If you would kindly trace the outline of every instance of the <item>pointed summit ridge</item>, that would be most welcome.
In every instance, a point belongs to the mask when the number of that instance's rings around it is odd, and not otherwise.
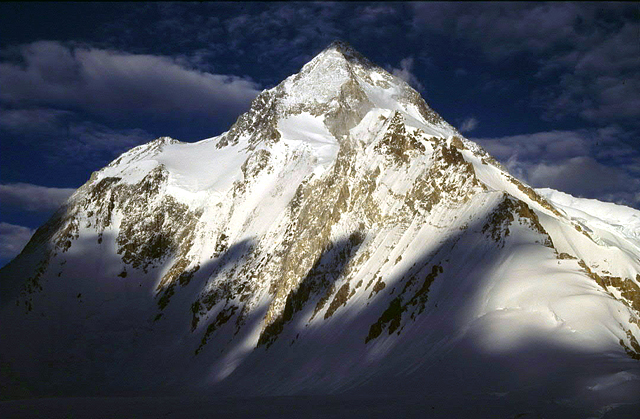
[[[289,77],[274,89],[281,98],[278,107],[286,114],[298,114],[302,112],[308,112],[314,115],[328,115],[330,121],[335,116],[345,123],[338,127],[327,127],[338,137],[345,134],[359,122],[370,110],[377,109],[400,112],[413,124],[421,128],[426,127],[435,128],[440,136],[456,135],[457,131],[447,123],[427,105],[419,93],[404,81],[378,66],[374,64],[344,41],[336,40],[303,66],[300,72]]]
[[[336,39],[330,43],[325,49],[325,50],[330,49],[334,49],[343,52],[355,52],[351,45],[344,41],[340,39]]]
[[[359,65],[370,69],[378,67],[356,50],[349,44],[347,42],[337,39],[330,44],[320,53],[315,57],[318,57],[329,52],[336,52],[338,53],[351,64]]]
[[[274,88],[262,92],[253,102],[250,111],[240,117],[228,133],[224,134],[217,143],[219,148],[238,143],[243,136],[253,150],[260,143],[277,141],[282,137],[277,122],[308,114],[322,125],[339,141],[361,122],[372,111],[385,117],[394,112],[400,112],[407,123],[435,137],[446,138],[459,135],[456,129],[447,123],[427,105],[423,98],[409,84],[368,60],[344,41],[336,40],[305,64],[298,73],[290,76]]]

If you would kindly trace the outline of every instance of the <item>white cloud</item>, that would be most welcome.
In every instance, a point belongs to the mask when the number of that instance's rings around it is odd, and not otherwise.
[[[392,68],[391,72],[394,76],[398,77],[408,83],[413,87],[418,90],[423,90],[425,86],[423,86],[412,72],[414,64],[414,60],[413,57],[408,57],[400,60],[400,68]]]
[[[40,212],[52,211],[60,207],[75,190],[70,188],[59,188],[47,187],[24,183],[17,183],[13,184],[0,184],[0,201],[3,207],[16,207],[27,211]]]
[[[0,222],[0,259],[11,259],[20,253],[35,231],[26,227],[2,222]]]
[[[469,132],[473,130],[478,126],[479,122],[475,117],[471,117],[466,119],[461,123],[460,130],[462,132]]]
[[[174,114],[216,117],[222,115],[235,115],[249,106],[250,102],[258,93],[258,86],[249,79],[230,75],[221,75],[186,67],[184,59],[174,59],[164,56],[137,54],[86,47],[71,47],[56,41],[40,41],[19,47],[18,54],[21,62],[0,62],[0,101],[15,107],[31,107],[36,106],[69,107],[104,115],[126,116],[132,113],[152,115],[170,115]]]

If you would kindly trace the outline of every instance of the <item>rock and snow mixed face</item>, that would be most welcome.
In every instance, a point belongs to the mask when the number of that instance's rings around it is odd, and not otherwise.
[[[36,233],[21,255],[0,271],[2,361],[36,393],[133,390],[190,385],[229,393],[292,394],[301,392],[380,391],[391,379],[402,392],[438,390],[452,398],[463,382],[471,394],[512,394],[516,402],[548,391],[567,400],[563,408],[600,409],[608,403],[624,403],[640,381],[640,313],[640,213],[627,208],[578,199],[550,190],[535,191],[512,177],[481,148],[466,139],[437,115],[409,85],[368,61],[344,43],[336,42],[275,88],[262,92],[228,132],[193,144],[165,138],[132,149],[98,172]],[[535,372],[542,367],[558,372],[549,391],[549,379]],[[579,362],[595,364],[587,370]]]

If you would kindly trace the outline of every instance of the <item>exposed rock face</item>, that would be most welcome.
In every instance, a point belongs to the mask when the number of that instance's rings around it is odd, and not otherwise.
[[[550,342],[616,352],[625,368],[638,357],[640,260],[632,248],[613,246],[607,235],[569,217],[528,186],[512,177],[480,147],[465,139],[430,108],[413,88],[375,65],[343,43],[337,41],[277,87],[261,93],[227,133],[192,145],[164,138],[131,150],[92,176],[34,236],[21,255],[1,271],[2,305],[0,331],[18,342],[30,340],[32,349],[21,351],[18,343],[0,343],[14,372],[33,385],[34,393],[49,394],[56,385],[72,394],[79,386],[117,388],[132,370],[141,378],[127,383],[131,390],[164,385],[201,385],[282,394],[305,390],[324,391],[379,382],[414,370],[426,377],[424,363],[446,358],[457,348],[480,347],[490,339],[499,352],[502,330],[517,330],[510,342],[531,342],[544,330]],[[68,382],[46,367],[53,364],[77,364]],[[587,302],[583,318],[576,318],[572,300],[577,294]],[[141,363],[141,354],[153,354],[153,359]],[[607,318],[596,307],[609,307]]]

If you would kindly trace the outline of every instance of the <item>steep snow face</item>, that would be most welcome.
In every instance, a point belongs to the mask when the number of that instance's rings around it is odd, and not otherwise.
[[[511,176],[481,148],[463,137],[427,106],[413,88],[365,59],[344,43],[336,42],[279,85],[260,94],[247,112],[224,135],[189,144],[164,137],[129,151],[92,176],[36,234],[20,256],[1,271],[0,354],[16,380],[26,381],[35,394],[116,392],[179,387],[256,394],[293,394],[301,392],[388,391],[390,381],[398,392],[428,391],[453,396],[465,382],[470,402],[485,394],[482,404],[533,401],[549,392],[566,402],[561,409],[580,407],[589,413],[616,403],[631,403],[640,382],[639,358],[640,262],[637,212],[610,204],[579,200],[552,190],[534,190]],[[535,371],[558,371],[549,380]]]

